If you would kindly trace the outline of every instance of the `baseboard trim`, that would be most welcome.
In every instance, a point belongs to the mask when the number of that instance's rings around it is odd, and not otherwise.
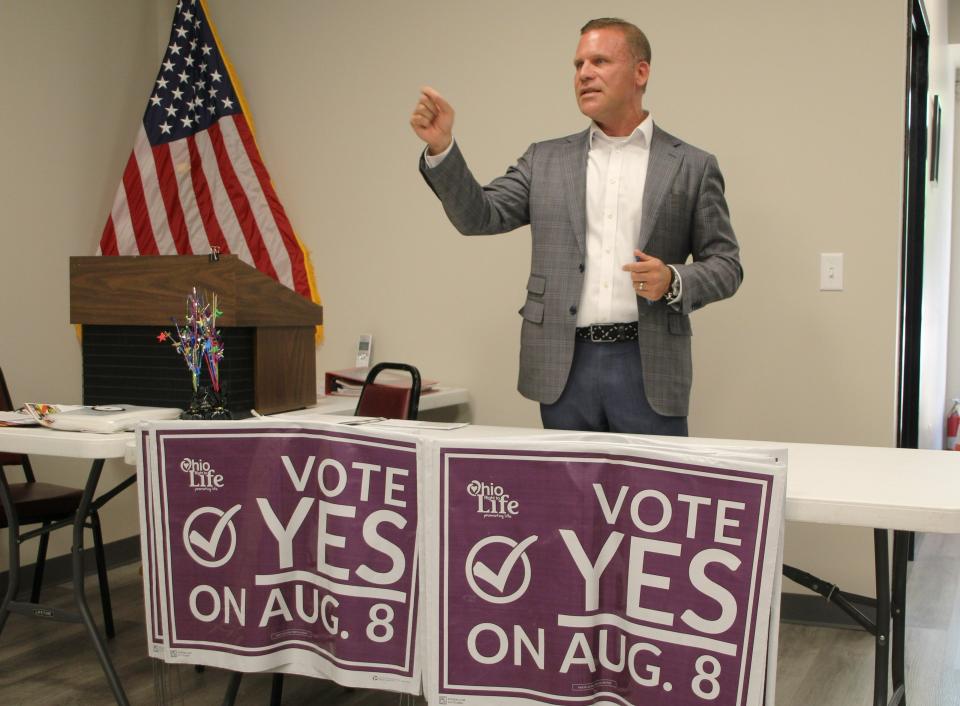
[[[105,544],[104,549],[107,567],[110,569],[140,560],[140,537],[137,535]],[[45,563],[43,583],[49,585],[64,583],[72,579],[72,564],[70,553],[47,559]],[[22,593],[32,584],[35,562],[25,565],[21,565],[19,585]],[[93,547],[84,548],[83,556],[84,574],[89,575],[96,573],[96,564]],[[0,586],[7,586],[9,579],[9,570],[0,573]],[[27,559],[30,555],[29,550],[23,558]]]
[[[862,630],[863,628],[834,604],[819,596],[803,594],[785,593],[781,595],[781,622],[814,626]],[[874,606],[858,605],[859,609],[871,620],[875,620],[876,612]]]

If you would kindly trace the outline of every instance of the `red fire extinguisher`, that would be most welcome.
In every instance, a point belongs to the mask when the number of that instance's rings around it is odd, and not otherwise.
[[[958,432],[960,432],[960,400],[954,398],[952,407],[947,419],[947,435],[945,446],[946,450],[955,450],[960,451],[960,439],[958,439]]]

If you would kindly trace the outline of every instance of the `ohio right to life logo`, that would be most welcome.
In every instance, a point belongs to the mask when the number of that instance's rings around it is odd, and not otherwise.
[[[188,475],[189,488],[194,488],[195,492],[205,491],[210,492],[218,490],[224,486],[224,477],[213,468],[209,462],[199,459],[183,458],[180,464],[180,470]]]
[[[491,517],[505,519],[509,519],[519,514],[519,501],[511,499],[510,495],[504,491],[502,486],[491,483],[486,483],[476,480],[472,480],[467,487],[468,494],[477,500],[477,512],[485,517]]]

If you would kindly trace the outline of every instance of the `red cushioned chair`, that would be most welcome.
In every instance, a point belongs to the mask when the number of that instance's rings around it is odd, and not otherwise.
[[[37,604],[39,600],[50,531],[72,524],[50,527],[56,523],[71,522],[79,506],[82,494],[80,489],[37,481],[28,456],[24,454],[0,452],[0,483],[5,483],[18,521],[15,536],[10,538],[11,550],[11,564],[20,554],[12,555],[24,541],[39,536],[39,544],[33,578],[30,601]],[[101,528],[98,515],[95,511],[90,513],[88,527],[92,529],[106,634],[109,638],[115,635],[109,593]],[[0,369],[0,411],[12,411],[14,407],[3,374]],[[7,483],[5,469],[8,465],[22,467],[25,482]],[[10,527],[4,504],[0,501],[0,529]],[[40,528],[24,532],[22,526],[40,524]]]
[[[394,419],[408,419],[413,420],[417,419],[421,385],[421,378],[418,369],[409,364],[384,362],[376,365],[369,371],[362,388],[355,413],[356,416],[373,416]],[[411,380],[409,387],[390,384],[377,384],[376,379],[384,370],[395,370],[409,373]]]

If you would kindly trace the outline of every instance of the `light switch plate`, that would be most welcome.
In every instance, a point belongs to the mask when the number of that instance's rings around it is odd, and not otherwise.
[[[843,290],[843,273],[844,265],[842,253],[821,253],[820,258],[820,291],[839,291]]]

